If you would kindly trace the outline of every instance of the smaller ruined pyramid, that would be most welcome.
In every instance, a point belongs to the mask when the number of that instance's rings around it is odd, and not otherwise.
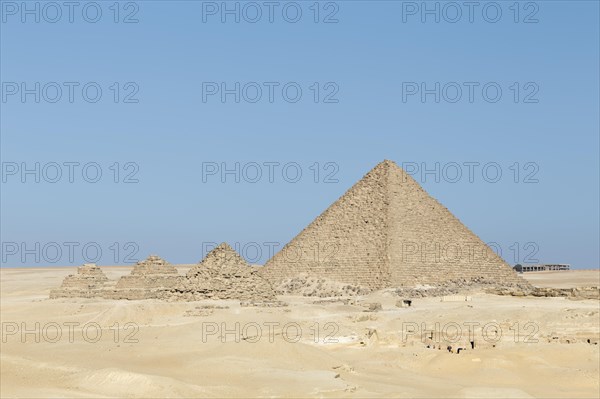
[[[106,293],[106,297],[113,299],[145,299],[156,298],[160,296],[161,292],[176,286],[181,278],[176,268],[168,262],[156,255],[150,255],[146,260],[138,262],[134,267],[130,275],[121,277],[117,283],[114,290]]]
[[[196,299],[226,299],[264,301],[275,300],[275,294],[270,284],[257,274],[258,268],[249,265],[228,243],[222,243],[208,253],[200,263],[191,268],[176,290],[183,297]]]
[[[168,275],[170,274],[175,275],[179,274],[176,268],[168,262],[164,260],[157,255],[150,255],[147,259],[143,261],[137,262],[133,269],[131,273],[132,276],[138,275],[142,276],[153,275]]]
[[[63,281],[60,288],[52,290],[50,294],[50,298],[71,298],[75,297],[90,298],[92,297],[101,296],[101,291],[108,279],[101,269],[92,263],[77,267],[77,274],[73,274],[66,277]]]
[[[224,242],[223,242],[208,253],[203,260],[188,271],[187,276],[189,278],[204,274],[209,271],[212,273],[228,272],[236,270],[249,270],[251,267],[231,246]]]

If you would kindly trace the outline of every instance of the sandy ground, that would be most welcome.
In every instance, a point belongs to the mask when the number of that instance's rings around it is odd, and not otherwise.
[[[538,287],[564,288],[588,286],[600,286],[600,269],[594,270],[582,270],[560,271],[536,272],[528,272],[522,274],[529,282]]]
[[[2,340],[0,361],[1,397],[428,397],[490,398],[533,397],[600,397],[599,301],[558,298],[521,298],[474,294],[470,301],[442,301],[438,298],[415,299],[409,308],[396,307],[397,298],[388,292],[379,292],[350,303],[316,303],[319,298],[281,297],[290,306],[274,308],[241,307],[239,302],[226,301],[175,303],[153,301],[114,301],[97,299],[49,300],[47,295],[75,268],[52,268],[44,269],[1,269],[1,296]],[[598,271],[525,274],[531,282],[544,286],[595,285],[598,281]],[[111,280],[129,272],[130,268],[116,267],[103,269]],[[452,348],[464,347],[460,354],[447,352],[448,338],[456,338],[459,326],[462,331]],[[420,331],[435,328],[438,322],[440,327],[433,340],[422,339]],[[366,313],[364,304],[379,301],[383,310]],[[474,326],[470,337],[467,326]],[[202,306],[221,306],[212,310]]]

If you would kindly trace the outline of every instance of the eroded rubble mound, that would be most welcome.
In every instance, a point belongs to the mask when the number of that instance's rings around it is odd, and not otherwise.
[[[434,297],[477,292],[482,292],[495,293],[499,291],[505,292],[508,295],[522,296],[531,295],[533,287],[527,283],[503,283],[496,280],[479,277],[481,278],[461,279],[457,279],[431,285],[425,285],[413,287],[403,287],[397,288],[393,291],[399,296],[408,297]]]
[[[591,299],[600,299],[600,287],[596,286],[596,287],[591,286],[589,287],[561,288],[541,287],[536,287],[526,292],[511,291],[510,289],[500,288],[496,288],[488,290],[488,293],[499,295],[521,296],[526,295],[538,297],[565,297],[572,300]]]
[[[163,298],[169,300],[233,299],[243,301],[272,301],[276,300],[275,293],[270,284],[257,273],[258,268],[250,265],[232,248],[226,243],[222,243],[206,255],[202,262],[190,269],[185,278],[180,279],[177,286],[163,293]]]
[[[59,298],[69,298],[76,297],[89,298],[102,296],[102,289],[107,281],[109,280],[100,268],[91,262],[77,268],[77,274],[73,274],[66,277],[63,281],[60,288],[52,290],[50,293],[50,299]]]
[[[362,286],[343,283],[331,280],[326,278],[311,276],[304,274],[295,277],[286,279],[276,288],[276,293],[282,295],[299,295],[311,297],[335,297],[348,296],[365,295],[371,292],[368,288]]]
[[[528,284],[503,283],[493,280],[482,278],[475,278],[473,279],[462,279],[454,280],[432,286],[420,286],[412,288],[403,287],[394,289],[394,293],[399,296],[415,298],[422,297],[433,297],[482,292],[495,295],[514,296],[557,297],[564,297],[575,300],[582,299],[600,299],[600,287],[553,288],[538,287],[534,287]]]
[[[471,279],[458,279],[432,285],[416,285],[412,287],[402,287],[385,290],[400,296],[410,298],[447,296],[464,293],[481,292],[521,296],[530,295],[543,296],[528,284],[521,284],[507,283],[499,284],[498,281],[482,278],[473,278]],[[296,277],[285,279],[276,289],[276,293],[280,295],[299,295],[311,297],[347,297],[370,294],[371,290],[362,286],[339,282],[324,278],[302,274]]]

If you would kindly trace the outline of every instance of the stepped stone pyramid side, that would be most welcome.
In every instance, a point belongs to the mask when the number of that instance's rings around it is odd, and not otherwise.
[[[392,287],[411,286],[418,284],[433,284],[462,279],[471,280],[480,279],[489,282],[493,281],[500,285],[507,284],[519,284],[525,286],[530,285],[522,278],[498,255],[444,206],[431,196],[409,175],[394,163],[387,161],[381,166],[387,169],[387,185],[389,204],[387,215],[389,223],[388,234],[388,254]]]
[[[60,288],[52,290],[50,294],[50,299],[59,298],[70,298],[77,297],[90,298],[100,296],[102,296],[102,290],[108,279],[101,269],[94,264],[85,264],[82,266],[77,268],[77,274],[73,274],[66,277],[63,281]]]
[[[156,255],[150,255],[146,260],[138,262],[134,267],[130,275],[121,277],[117,283],[115,289],[106,291],[104,297],[111,299],[147,299],[159,297],[161,292],[175,287],[181,279],[176,268],[168,262]]]
[[[230,270],[249,269],[251,267],[242,256],[239,255],[231,246],[224,242],[219,245],[209,252],[201,262],[188,271],[187,276],[189,278],[204,274],[208,271],[215,272],[220,272]]]
[[[271,301],[275,299],[275,293],[268,281],[259,276],[257,268],[249,265],[237,252],[226,243],[222,243],[207,254],[205,258],[197,265],[190,269],[185,278],[180,281],[178,286],[165,295],[170,299],[198,300],[203,299],[223,299]]]
[[[494,281],[498,284],[528,284],[505,262],[443,206],[425,192],[418,183],[393,162],[385,160],[369,172],[266,263],[259,273],[274,285],[300,274],[306,274],[375,289],[423,284],[433,285],[460,279]]]
[[[177,269],[172,265],[168,262],[156,255],[150,255],[147,259],[143,261],[137,262],[133,269],[131,273],[132,276],[141,275],[177,275],[178,273]]]
[[[275,286],[285,279],[304,274],[311,276],[322,277],[341,282],[363,285],[370,288],[375,288],[389,284],[390,280],[387,255],[387,215],[388,201],[385,188],[387,177],[385,168],[376,168],[371,171],[328,208],[269,260],[259,272]]]

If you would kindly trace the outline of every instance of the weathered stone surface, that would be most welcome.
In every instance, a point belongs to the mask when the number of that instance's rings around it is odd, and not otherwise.
[[[487,291],[489,293],[499,295],[522,296],[528,295],[538,297],[565,297],[572,300],[591,299],[600,299],[600,287],[586,287],[564,288],[536,287],[528,290],[513,290],[505,288],[492,288]]]
[[[471,278],[469,279],[458,279],[446,281],[432,285],[425,285],[413,287],[399,287],[394,290],[395,294],[407,298],[432,297],[437,297],[450,296],[460,294],[466,294],[485,291],[485,292],[497,294],[501,291],[507,295],[529,295],[534,288],[525,283],[506,283],[484,278]]]
[[[161,297],[163,292],[177,286],[182,277],[178,275],[177,269],[172,265],[158,256],[152,255],[145,260],[138,262],[134,267],[130,275],[121,277],[117,283],[115,289],[111,289],[104,290],[103,297],[110,299],[125,299],[132,300],[157,298]]]
[[[50,293],[50,299],[59,298],[66,298],[79,297],[88,298],[100,296],[102,295],[102,289],[108,280],[108,279],[101,269],[94,264],[85,264],[82,266],[77,268],[77,274],[70,275],[65,278],[60,288],[52,290]]]
[[[298,295],[323,298],[330,297],[352,296],[365,295],[371,292],[368,288],[356,285],[337,282],[326,278],[310,276],[306,274],[301,274],[296,277],[285,279],[276,287],[276,294]]]
[[[530,285],[442,205],[424,191],[418,183],[393,162],[385,160],[374,168],[268,261],[259,273],[275,285],[302,274],[319,277],[373,289],[392,287],[413,287],[419,285],[433,285],[459,279],[471,280],[484,279],[502,284]]]
[[[250,265],[226,243],[222,243],[206,255],[202,262],[190,269],[185,278],[180,279],[177,285],[161,295],[167,300],[232,299],[243,301],[270,301],[275,300],[275,293],[268,281],[259,276],[257,268]]]
[[[103,284],[109,281],[99,268],[94,265],[85,265],[78,269],[78,274],[67,277],[60,289],[51,291],[51,298],[66,297],[91,297],[96,296],[108,299],[125,299],[129,300],[150,299],[193,301],[203,299],[233,299],[243,301],[248,306],[283,306],[284,304],[276,300],[275,293],[268,281],[259,276],[256,268],[251,266],[228,245],[223,243],[208,254],[202,262],[191,269],[186,276],[180,276],[175,267],[157,256],[153,255],[135,265],[130,275],[121,277],[115,285]]]
[[[176,268],[168,262],[156,255],[150,255],[146,260],[138,262],[134,267],[131,273],[132,276],[162,275],[178,275],[178,272]]]

